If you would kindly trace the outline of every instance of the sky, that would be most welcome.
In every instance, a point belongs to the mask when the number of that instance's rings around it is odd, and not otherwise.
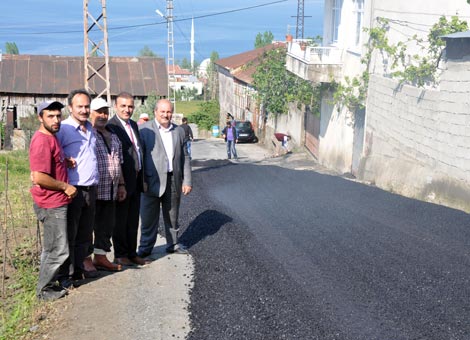
[[[222,58],[254,49],[255,36],[266,31],[273,32],[275,40],[285,40],[285,35],[289,32],[295,36],[296,19],[298,0],[173,0],[175,59],[190,58],[191,18],[194,18],[195,34],[195,60],[200,61],[209,57],[214,50]],[[83,39],[83,0],[22,0],[12,1],[2,0],[2,11],[0,23],[0,48],[4,51],[6,42],[15,42],[21,54],[80,56],[84,54]],[[167,0],[106,0],[109,51],[111,56],[138,56],[143,47],[147,46],[158,55],[163,57],[167,57],[167,27],[165,19],[156,14],[157,9],[166,15]],[[324,0],[304,0],[304,37],[313,37],[322,34]],[[101,13],[100,0],[89,0],[89,12],[96,16]],[[94,41],[100,41],[101,37],[89,33]]]

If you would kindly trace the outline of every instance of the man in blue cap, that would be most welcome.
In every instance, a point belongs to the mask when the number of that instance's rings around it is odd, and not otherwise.
[[[65,157],[62,149],[55,135],[60,129],[62,115],[61,111],[64,105],[56,101],[41,102],[37,107],[38,118],[41,124],[37,132],[33,135],[30,146],[30,167],[32,180],[34,184],[31,189],[31,193],[34,203],[34,209],[38,219],[43,223],[44,233],[43,246],[37,290],[38,298],[48,301],[55,300],[67,295],[67,289],[56,283],[59,269],[65,263],[69,256],[69,248],[67,236],[67,207],[78,190],[68,183],[68,178]]]

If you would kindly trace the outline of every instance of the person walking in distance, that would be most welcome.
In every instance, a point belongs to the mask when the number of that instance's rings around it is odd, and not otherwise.
[[[67,206],[76,194],[78,189],[68,183],[68,178],[65,157],[62,149],[55,135],[60,130],[62,115],[61,109],[65,106],[58,101],[42,102],[37,107],[38,118],[40,122],[40,126],[31,139],[29,154],[32,183],[31,194],[34,202],[33,206],[38,219],[42,222],[44,231],[43,243],[37,288],[37,298],[50,301],[60,298],[67,294],[67,290],[56,282],[60,266],[66,262],[69,256],[69,246],[67,236]]]
[[[142,196],[140,213],[141,217],[141,236],[138,255],[143,258],[151,255],[158,234],[159,218],[161,206],[164,223],[164,228],[167,246],[166,253],[188,254],[187,250],[179,241],[179,232],[178,219],[181,194],[186,195],[192,191],[191,167],[186,142],[184,130],[171,122],[173,111],[173,106],[171,102],[165,99],[161,99],[156,104],[154,112],[156,118],[140,126],[145,174],[145,189]]]
[[[67,98],[70,115],[62,124],[61,128],[57,135],[59,141],[69,162],[68,167],[69,182],[77,188],[77,194],[69,205],[67,219],[69,245],[71,249],[70,258],[74,268],[73,279],[92,278],[97,277],[98,273],[91,260],[93,237],[93,229],[95,214],[96,190],[99,178],[95,148],[96,144],[96,138],[91,124],[88,120],[90,113],[90,107],[91,97],[85,89],[72,90]]]
[[[231,159],[232,154],[234,158],[234,159],[238,159],[235,143],[238,141],[236,128],[232,124],[230,121],[227,121],[226,125],[222,131],[222,136],[223,136],[226,143],[226,147],[227,151],[228,159]]]
[[[134,98],[129,92],[121,92],[117,97],[115,103],[115,110],[116,114],[109,121],[107,125],[111,132],[115,133],[121,142],[123,151],[123,157],[122,170],[127,194],[125,199],[116,203],[116,223],[113,234],[113,242],[115,257],[114,262],[119,265],[126,266],[142,265],[147,264],[145,260],[136,255],[139,220],[140,198],[142,190],[143,181],[142,174],[142,160],[140,134],[136,122],[131,119],[134,111]]]
[[[111,251],[111,239],[115,224],[116,218],[115,204],[116,200],[121,201],[125,200],[126,194],[124,179],[121,170],[121,165],[123,157],[121,143],[117,135],[109,131],[106,127],[109,115],[109,104],[102,98],[96,98],[91,101],[90,109],[91,109],[90,119],[96,135],[96,150],[100,179],[97,188],[97,193],[95,217],[94,232],[94,254],[93,263],[98,270],[115,271],[120,271],[122,266],[109,261],[106,254]]]
[[[181,126],[185,132],[185,136],[187,147],[188,153],[191,161],[192,156],[191,155],[191,144],[193,140],[193,133],[191,128],[188,123],[188,120],[185,116],[183,119],[182,117],[182,122]]]

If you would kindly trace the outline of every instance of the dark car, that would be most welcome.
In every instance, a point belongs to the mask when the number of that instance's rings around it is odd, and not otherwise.
[[[238,142],[248,142],[257,143],[258,139],[255,134],[252,126],[251,122],[247,121],[238,121],[234,124],[237,130],[238,136]]]

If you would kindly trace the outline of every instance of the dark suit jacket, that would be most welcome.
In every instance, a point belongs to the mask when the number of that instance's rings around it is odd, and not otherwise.
[[[167,164],[168,160],[156,121],[154,119],[139,126],[144,160],[144,180],[147,185],[147,193],[156,196],[161,197],[165,192],[167,180]],[[173,169],[173,173],[177,194],[180,195],[182,190],[182,184],[192,186],[190,158],[187,149],[185,134],[184,130],[179,126],[174,125],[171,131],[173,144],[173,157],[172,161]]]
[[[118,117],[115,115],[108,121],[107,125],[113,133],[115,133],[119,138],[122,144],[123,156],[123,160],[122,169],[128,196],[132,195],[136,192],[142,192],[143,182],[142,171],[137,171],[139,162],[137,153],[132,143],[132,142]],[[129,120],[134,133],[137,138],[137,142],[140,146],[141,160],[143,159],[142,154],[142,145],[138,128],[138,125],[133,120]],[[142,170],[142,163],[140,167]]]

